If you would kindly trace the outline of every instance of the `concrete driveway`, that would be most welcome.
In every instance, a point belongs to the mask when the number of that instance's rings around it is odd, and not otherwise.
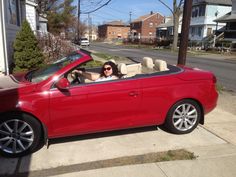
[[[142,176],[162,176],[175,177],[183,175],[177,168],[186,167],[182,169],[187,173],[191,173],[191,167],[194,166],[194,171],[204,176],[201,172],[205,165],[209,165],[210,171],[208,176],[222,168],[228,168],[227,177],[236,176],[236,170],[233,170],[236,162],[236,116],[230,111],[225,111],[223,107],[219,105],[214,111],[206,116],[206,124],[203,126],[199,126],[192,133],[185,135],[177,135],[171,134],[159,128],[151,127],[137,129],[103,133],[76,137],[59,139],[50,141],[49,148],[44,147],[32,155],[21,158],[11,159],[0,157],[0,176],[52,176]],[[96,166],[97,162],[115,159],[121,157],[140,155],[156,152],[166,151],[175,149],[186,149],[194,153],[198,156],[197,160],[178,161],[142,164],[137,164],[126,166],[109,164],[108,166]],[[219,163],[217,158],[223,158],[223,162]],[[218,163],[218,166],[214,168],[211,167]],[[220,104],[223,101],[219,100]]]

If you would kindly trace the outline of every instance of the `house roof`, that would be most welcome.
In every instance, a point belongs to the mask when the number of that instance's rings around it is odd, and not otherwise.
[[[131,23],[140,22],[141,22],[149,18],[158,14],[159,13],[152,13],[152,12],[149,14],[141,16],[138,18],[132,21]]]
[[[216,19],[216,20],[213,21],[223,23],[230,22],[236,22],[236,14],[231,12],[228,13],[221,17]]]
[[[172,15],[170,18],[169,16],[169,20],[167,22],[163,23],[156,27],[158,28],[162,28],[173,27],[174,25],[172,24],[174,24]],[[179,20],[179,24],[183,23],[182,22],[182,15]]]
[[[157,28],[163,28],[172,27],[173,25],[173,19],[171,19],[165,23],[159,25]]]
[[[193,5],[205,3],[207,4],[222,5],[230,5],[228,6],[232,5],[232,0],[193,0]]]
[[[120,21],[110,21],[112,22],[108,22],[103,25],[117,26],[127,26],[124,22]]]

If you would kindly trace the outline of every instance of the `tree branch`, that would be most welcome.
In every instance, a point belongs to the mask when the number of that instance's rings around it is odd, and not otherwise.
[[[157,0],[164,5],[164,6],[170,10],[173,15],[174,13],[174,12],[166,3],[161,0]]]
[[[184,4],[184,0],[180,0],[178,7],[179,8],[181,8]]]

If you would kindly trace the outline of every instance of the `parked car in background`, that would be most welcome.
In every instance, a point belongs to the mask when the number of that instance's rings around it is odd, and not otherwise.
[[[79,41],[79,45],[82,46],[89,46],[90,44],[88,38],[82,37]]]
[[[23,73],[0,77],[0,153],[5,156],[12,157],[22,156],[34,152],[40,145],[48,140],[53,138],[77,135],[114,130],[131,128],[164,124],[170,132],[177,134],[182,134],[189,133],[195,129],[199,123],[204,124],[204,115],[210,112],[216,107],[218,95],[216,88],[216,77],[211,72],[189,67],[168,65],[159,68],[159,64],[165,62],[155,61],[155,69],[151,72],[142,63],[128,64],[120,64],[119,69],[121,77],[115,80],[96,82],[86,80],[80,76],[74,77],[72,71],[80,69],[96,74],[101,70],[102,64],[97,64],[93,67],[95,63],[89,53],[82,51],[76,51],[70,55],[55,62],[43,68]],[[139,72],[134,72],[135,67]]]

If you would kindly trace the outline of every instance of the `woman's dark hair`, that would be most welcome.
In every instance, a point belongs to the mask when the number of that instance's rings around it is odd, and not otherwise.
[[[105,76],[104,71],[103,69],[105,65],[110,65],[112,69],[113,73],[112,71],[112,75],[114,75],[118,77],[119,77],[118,69],[117,65],[113,62],[112,61],[108,61],[104,63],[101,70],[100,74],[102,77]]]

